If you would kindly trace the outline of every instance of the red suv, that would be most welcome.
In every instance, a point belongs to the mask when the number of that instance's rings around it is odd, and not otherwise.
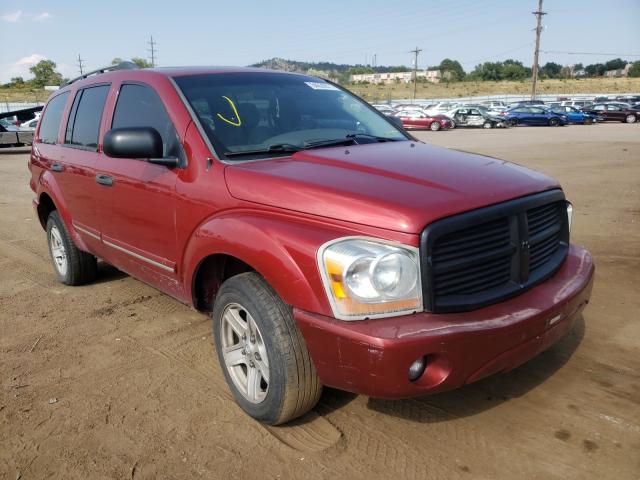
[[[217,354],[228,383],[242,409],[264,423],[281,424],[306,412],[316,404],[323,385],[391,400],[454,388],[522,364],[566,334],[589,299],[594,268],[588,251],[569,243],[572,210],[556,180],[505,161],[426,145],[413,138],[365,102],[333,83],[304,75],[243,68],[176,68],[139,70],[122,67],[73,80],[49,99],[36,132],[29,165],[36,212],[46,232],[55,273],[62,284],[77,285],[94,279],[98,257],[184,303],[212,315]]]

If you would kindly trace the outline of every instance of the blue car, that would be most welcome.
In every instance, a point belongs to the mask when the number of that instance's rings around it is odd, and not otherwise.
[[[542,107],[534,106],[521,106],[506,111],[501,114],[512,126],[523,125],[535,125],[558,126],[563,126],[567,124],[568,120],[566,115],[549,110]]]
[[[597,116],[593,114],[585,112],[579,109],[572,106],[558,106],[547,109],[557,114],[566,116],[568,123],[585,124],[591,124],[595,123],[601,119]]]

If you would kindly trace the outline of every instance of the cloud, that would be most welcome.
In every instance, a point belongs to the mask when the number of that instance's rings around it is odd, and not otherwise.
[[[21,58],[14,62],[0,66],[0,82],[4,83],[10,80],[11,78],[20,76],[26,79],[32,77],[29,68],[46,58],[40,54],[35,53]]]
[[[11,23],[17,23],[20,19],[22,15],[22,12],[23,11],[20,10],[10,13],[3,14],[1,18],[5,21]]]
[[[40,22],[48,20],[52,18],[52,16],[50,13],[46,12],[41,12],[43,13],[38,14],[33,17],[33,21]]]

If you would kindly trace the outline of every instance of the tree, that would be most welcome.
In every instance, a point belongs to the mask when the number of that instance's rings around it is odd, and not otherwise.
[[[522,80],[530,76],[531,76],[531,69],[523,65],[522,62],[511,59],[503,61],[502,74],[502,80]]]
[[[461,65],[458,61],[445,58],[440,64],[438,68],[441,72],[444,79],[445,77],[445,72],[449,72],[449,81],[461,81],[465,78],[465,74],[464,70]]]
[[[61,74],[55,70],[57,64],[51,60],[46,60],[45,58],[30,68],[30,72],[34,75],[34,79],[32,81],[33,86],[40,89],[46,85],[60,85],[63,79]]]
[[[640,61],[635,61],[630,68],[628,73],[629,77],[640,77]]]
[[[140,68],[151,68],[152,66],[151,62],[145,59],[138,57],[134,57],[130,60]]]
[[[135,64],[140,68],[151,68],[152,66],[151,62],[145,59],[138,57],[134,57],[129,61]],[[112,60],[111,65],[117,65],[126,60],[124,60],[120,57],[116,57]]]
[[[604,69],[605,71],[610,70],[616,70],[625,68],[627,62],[619,58],[608,61],[604,65]]]
[[[576,63],[573,67],[573,71],[577,71],[585,69],[582,63]]]
[[[27,86],[26,82],[24,81],[23,77],[19,76],[17,77],[12,77],[10,81],[9,86],[15,88],[23,88]]]
[[[543,66],[541,67],[540,72],[540,76],[545,76],[549,78],[558,78],[562,70],[562,65],[552,62],[548,62]]]
[[[584,68],[587,75],[588,76],[593,77],[598,76],[602,76],[604,73],[605,69],[605,65],[600,63],[588,65]]]

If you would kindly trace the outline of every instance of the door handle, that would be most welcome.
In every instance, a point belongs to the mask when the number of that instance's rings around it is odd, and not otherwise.
[[[103,174],[97,174],[95,178],[97,183],[106,186],[112,186],[113,184],[113,179],[111,176]]]
[[[51,169],[54,172],[62,172],[63,168],[61,167],[63,166],[57,163],[53,163],[55,164],[52,164]]]

